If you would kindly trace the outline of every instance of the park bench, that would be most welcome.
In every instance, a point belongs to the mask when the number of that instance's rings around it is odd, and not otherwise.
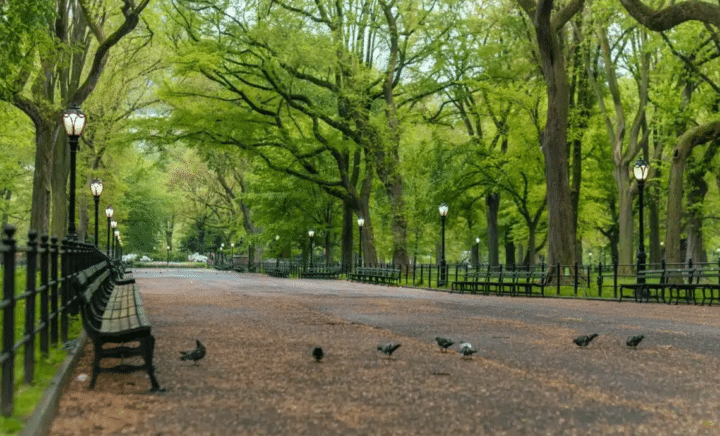
[[[471,273],[466,272],[465,277],[461,280],[456,280],[451,283],[451,292],[458,291],[463,294],[466,290],[472,293],[476,293],[478,290],[481,283],[480,279],[485,277],[486,273],[479,270],[476,270]]]
[[[538,288],[537,295],[544,296],[544,290],[548,282],[548,271],[544,271],[534,268],[528,269],[517,269],[509,273],[510,277],[510,281],[505,285],[509,290],[511,296],[516,296],[520,295],[529,296],[535,295],[534,290]]]
[[[74,291],[80,295],[82,320],[84,328],[89,338],[93,341],[94,349],[93,371],[89,388],[93,389],[100,372],[113,372],[126,373],[143,370],[147,372],[152,386],[150,390],[153,392],[161,390],[154,373],[153,358],[155,340],[151,333],[151,326],[147,317],[134,279],[120,279],[115,277],[110,262],[103,261],[81,271],[73,279]],[[140,355],[144,361],[143,365],[122,364],[109,368],[100,367],[100,360],[107,358],[126,358]],[[139,346],[131,347],[123,345],[132,342],[139,342]],[[119,346],[104,348],[104,344],[117,344]]]
[[[505,277],[507,273],[504,269],[500,268],[501,269],[488,269],[483,278],[480,279],[480,284],[482,291],[484,295],[489,295],[493,287],[498,296],[503,295],[504,289],[506,284]]]
[[[632,296],[636,302],[648,301],[652,298],[659,302],[672,303],[674,293],[676,305],[678,303],[682,293],[686,302],[694,301],[694,292],[699,286],[694,280],[695,269],[691,268],[671,269],[664,268],[655,270],[646,270],[639,273],[637,278],[644,278],[644,283],[628,283],[620,285],[620,302],[626,296],[624,290],[630,290],[633,295],[627,295],[627,297]]]
[[[401,269],[397,268],[381,268],[359,267],[352,272],[348,274],[348,278],[353,281],[358,281],[366,283],[381,284],[398,284],[401,278]]]
[[[290,274],[290,266],[285,264],[281,265],[273,266],[266,266],[265,269],[266,274],[275,277],[288,277]]]
[[[720,301],[720,270],[713,268],[702,268],[695,271],[695,289],[698,289],[702,291],[702,296],[701,305],[704,305],[707,299],[710,306],[714,300]]]
[[[301,272],[300,276],[303,278],[322,279],[337,279],[341,271],[339,267],[318,266],[308,267],[308,268]]]

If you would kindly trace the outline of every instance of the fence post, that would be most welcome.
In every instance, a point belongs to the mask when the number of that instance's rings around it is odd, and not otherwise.
[[[28,233],[27,269],[26,280],[25,305],[25,329],[23,341],[25,341],[24,352],[24,380],[25,384],[31,384],[34,377],[35,337],[36,300],[37,286],[36,288],[37,265],[37,247],[38,243],[37,239],[38,235],[36,231],[32,230]]]
[[[13,410],[14,366],[14,334],[15,328],[14,324],[15,298],[15,264],[16,242],[13,238],[15,230],[14,226],[5,226],[4,230],[3,249],[3,265],[4,269],[3,282],[3,302],[5,305],[3,312],[3,324],[2,375],[2,415],[11,417]]]
[[[58,262],[59,260],[60,250],[59,241],[57,236],[51,236],[50,257],[50,339],[50,343],[55,346],[59,340],[59,330],[58,326],[59,320],[58,294],[59,278]]]
[[[40,325],[39,329],[40,339],[40,349],[42,354],[47,357],[49,353],[49,310],[48,306],[49,268],[49,237],[42,234],[40,246],[40,278],[41,282],[40,301]]]
[[[577,296],[578,288],[578,275],[579,265],[577,261],[574,264],[574,275],[573,279],[574,283],[573,282],[574,291],[574,295]]]
[[[560,263],[557,263],[557,267],[556,272],[557,276],[556,285],[556,292],[558,296],[560,295],[561,291],[560,287],[561,273],[561,269]]]
[[[613,295],[614,299],[618,299],[618,263],[617,259],[613,259],[613,278],[614,284]]]
[[[68,315],[69,306],[68,302],[70,293],[71,258],[72,256],[72,243],[67,236],[62,239],[60,251],[61,255],[61,277],[62,285],[60,295],[61,299],[60,304],[60,340],[64,343],[68,341],[69,326],[68,323]]]
[[[602,272],[603,266],[601,260],[598,265],[598,276],[597,280],[598,290],[598,297],[602,298],[603,274],[603,270]]]

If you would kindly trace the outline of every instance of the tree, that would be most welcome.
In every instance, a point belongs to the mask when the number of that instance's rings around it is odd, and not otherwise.
[[[548,263],[553,264],[573,265],[575,261],[575,245],[576,241],[567,165],[568,161],[567,138],[569,99],[569,84],[565,68],[565,60],[559,34],[565,25],[584,5],[584,0],[573,0],[553,13],[554,0],[538,0],[537,4],[529,0],[518,0],[521,7],[532,20],[535,28],[539,59],[547,88],[547,112],[541,148],[545,158],[545,173],[547,193],[548,223]]]
[[[56,13],[54,19],[46,22],[45,33],[34,35],[35,40],[22,40],[22,51],[28,60],[14,68],[0,90],[0,99],[10,102],[27,115],[34,123],[36,147],[31,219],[31,228],[43,233],[49,232],[51,205],[53,210],[53,234],[62,235],[66,228],[67,199],[65,189],[69,168],[69,153],[65,138],[61,131],[61,113],[69,106],[82,104],[93,91],[106,65],[110,49],[137,26],[140,15],[151,0],[142,0],[138,3],[132,0],[122,0],[121,17],[111,14],[111,5],[104,3],[92,5],[84,1],[57,0],[55,7]]]
[[[666,253],[666,261],[671,262],[681,262],[680,237],[682,204],[683,176],[687,159],[692,148],[700,144],[706,143],[720,136],[720,121],[710,121],[687,130],[680,138],[671,153],[672,165],[670,179],[665,245]],[[619,0],[631,16],[644,26],[653,31],[660,32],[666,31],[689,21],[696,21],[720,28],[720,6],[702,1],[686,1],[671,5],[659,10],[654,9],[646,5],[639,0]],[[710,29],[712,33],[716,33],[714,29]]]

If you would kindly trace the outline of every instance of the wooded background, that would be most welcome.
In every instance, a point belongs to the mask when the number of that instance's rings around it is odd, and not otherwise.
[[[594,262],[633,264],[637,245],[637,186],[630,169],[639,156],[652,165],[644,193],[648,262],[717,261],[720,255],[717,218],[719,177],[720,6],[700,1],[665,5],[628,0],[517,1],[397,0],[0,0],[0,208],[3,223],[60,236],[66,234],[69,152],[60,117],[65,108],[78,103],[89,119],[78,152],[78,227],[80,239],[92,238],[94,222],[89,180],[103,179],[99,242],[106,244],[105,206],[114,206],[125,251],[165,258],[168,245],[173,253],[217,251],[221,245],[268,258],[297,256],[308,249],[308,229],[315,229],[315,245],[332,260],[352,264],[357,256],[357,216],[365,218],[362,243],[364,262],[437,262],[440,243],[439,203],[449,204],[446,257],[449,262],[469,261],[478,236],[481,262],[514,264]]]

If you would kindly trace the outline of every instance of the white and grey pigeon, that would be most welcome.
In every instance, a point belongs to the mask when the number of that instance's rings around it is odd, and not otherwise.
[[[471,344],[467,342],[464,342],[459,345],[458,350],[463,356],[462,358],[464,359],[468,358],[472,358],[472,354],[477,353],[477,349],[473,348]]]
[[[377,349],[385,354],[390,358],[394,351],[398,349],[401,345],[402,344],[396,344],[389,342],[391,343],[381,344],[383,345],[378,345]]]

